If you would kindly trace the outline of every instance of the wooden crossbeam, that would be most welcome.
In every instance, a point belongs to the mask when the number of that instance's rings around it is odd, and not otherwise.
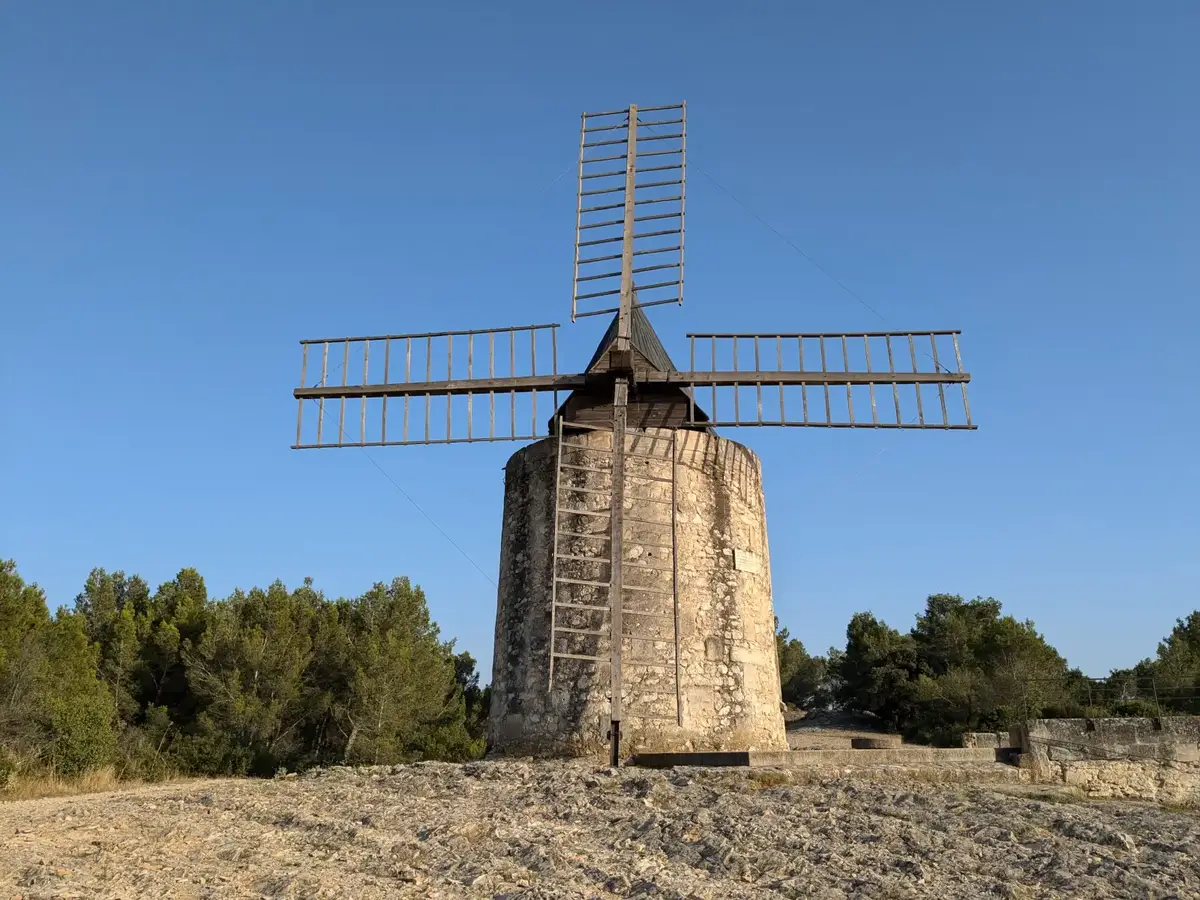
[[[713,372],[647,372],[638,374],[634,383],[689,387],[769,385],[819,385],[872,384],[881,385],[970,383],[971,373],[945,372],[912,372],[770,371],[741,370]],[[547,390],[568,390],[585,387],[592,376],[579,373],[549,375],[358,385],[333,385],[318,387],[296,388],[293,393],[296,399],[319,399],[342,398],[464,395],[474,393]]]

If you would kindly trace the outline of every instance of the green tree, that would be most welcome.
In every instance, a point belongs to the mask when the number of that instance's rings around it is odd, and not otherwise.
[[[57,773],[72,775],[113,763],[116,755],[116,714],[112,695],[98,675],[99,651],[88,639],[84,620],[77,614],[60,610],[45,633],[45,648],[38,688],[38,718],[48,740],[43,749],[43,757]]]
[[[925,674],[938,676],[954,670],[974,667],[980,662],[979,657],[988,629],[999,619],[1001,604],[991,598],[977,598],[966,603],[959,595],[935,594],[927,597],[925,613],[918,616],[911,634],[917,648],[920,670]]]
[[[466,710],[466,720],[468,733],[473,740],[485,739],[490,708],[491,687],[479,687],[479,674],[477,670],[477,662],[469,652],[464,651],[454,655],[455,678],[457,685],[462,692]]]
[[[183,652],[188,682],[201,706],[196,725],[184,751],[193,767],[214,772],[270,774],[279,766],[290,764],[299,753],[298,731],[308,715],[310,698],[304,675],[311,656],[310,626],[314,610],[305,598],[289,592],[278,580],[265,591],[256,588],[247,593],[237,592],[208,610],[206,626],[198,643],[185,645]]]
[[[787,628],[779,628],[776,616],[776,646],[780,675],[782,700],[803,709],[811,709],[828,705],[831,699],[828,689],[827,664],[826,658],[810,656],[799,639],[792,638]]]
[[[300,591],[308,593],[314,610],[311,626],[312,654],[304,677],[310,690],[307,717],[302,729],[306,751],[299,765],[342,763],[347,734],[342,731],[339,711],[349,694],[355,671],[354,651],[348,626],[354,604],[349,600],[329,601],[312,588],[312,579],[306,579]]]
[[[467,730],[467,709],[462,689],[457,682],[452,646],[441,643],[437,627],[430,619],[424,593],[405,578],[397,578],[389,585],[377,584],[350,607],[348,620],[354,668],[347,696],[335,706],[336,718],[345,736],[344,757],[347,762],[389,763],[422,758],[468,758],[479,753],[480,742],[471,738]]]
[[[202,576],[186,568],[151,594],[142,578],[93,569],[70,611],[51,617],[41,590],[22,581],[13,562],[0,562],[0,769],[21,760],[38,762],[66,774],[116,762],[123,773],[153,778],[174,771],[219,774],[270,774],[279,769],[342,761],[390,763],[416,759],[467,759],[482,753],[490,691],[481,687],[474,657],[441,640],[422,591],[401,578],[352,599],[327,600],[309,581],[291,593],[279,582],[217,601],[209,598]]]
[[[44,659],[44,639],[50,620],[44,595],[36,584],[25,585],[12,560],[0,560],[0,742],[8,747],[8,753],[16,753],[34,746],[41,738],[35,717],[37,698],[36,688],[40,680]]]
[[[75,598],[75,611],[80,615],[89,640],[97,646],[99,657],[98,672],[113,697],[115,714],[119,723],[126,725],[133,722],[141,707],[138,688],[141,640],[149,610],[149,595],[145,582],[136,576],[128,578],[120,571],[110,574],[98,567],[90,573],[83,592]]]
[[[1002,615],[1001,603],[990,597],[965,600],[959,595],[937,594],[927,597],[926,606],[909,635],[902,635],[865,613],[851,619],[846,651],[836,667],[842,683],[836,694],[846,708],[873,713],[911,737],[936,743],[957,743],[963,731],[1005,729],[1015,721],[1062,706],[1070,700],[1073,690],[1066,662],[1036,630],[1033,623]]]
[[[1158,644],[1156,657],[1140,666],[1143,682],[1153,681],[1153,692],[1158,703],[1167,709],[1177,713],[1200,714],[1200,609],[1177,621],[1171,632]]]
[[[114,707],[111,695],[97,675],[99,656],[97,647],[89,641],[83,617],[63,611],[51,619],[43,592],[35,585],[25,585],[13,561],[0,561],[0,743],[6,755],[36,760],[65,775],[112,763],[115,753]]]
[[[190,727],[198,713],[198,698],[189,684],[183,654],[185,647],[199,644],[207,625],[207,617],[211,608],[204,580],[195,569],[184,568],[170,581],[161,584],[147,603],[144,615],[139,619],[140,654],[138,697],[142,710],[161,706],[167,709],[172,722],[181,727]]]
[[[918,669],[917,646],[911,635],[903,635],[864,611],[853,616],[847,628],[847,646],[838,662],[836,672],[839,682],[836,699],[844,708],[874,714],[891,728],[900,728],[910,720],[914,698],[914,682]]]

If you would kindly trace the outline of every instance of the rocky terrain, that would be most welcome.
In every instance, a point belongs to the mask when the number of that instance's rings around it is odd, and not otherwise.
[[[320,771],[281,779],[193,782],[96,795],[0,804],[0,898],[34,898],[399,897],[472,898],[957,898],[1200,898],[1200,818],[1193,812],[1114,802],[1087,802],[1025,786],[932,783],[929,773],[888,770],[840,772],[711,769],[611,770],[586,763],[509,761]]]

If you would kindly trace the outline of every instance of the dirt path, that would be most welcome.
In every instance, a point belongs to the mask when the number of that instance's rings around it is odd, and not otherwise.
[[[611,771],[584,764],[506,762],[326,771],[280,780],[200,782],[100,795],[0,804],[0,897],[173,898],[279,897],[592,898],[909,898],[1200,898],[1200,817],[1149,806],[1053,802],[985,787],[935,786],[891,776],[824,776],[741,770]]]
[[[834,750],[850,749],[852,737],[877,737],[885,733],[877,722],[868,717],[839,711],[819,711],[805,715],[801,712],[790,710],[785,716],[789,749]]]

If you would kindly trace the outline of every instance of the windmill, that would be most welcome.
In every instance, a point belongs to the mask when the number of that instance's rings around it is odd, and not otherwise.
[[[540,638],[521,637],[516,669],[550,699],[537,699],[538,709],[562,711],[577,683],[597,688],[607,706],[607,740],[614,766],[620,757],[622,721],[659,719],[683,729],[687,690],[681,635],[681,589],[680,446],[724,428],[751,426],[970,430],[971,422],[957,331],[822,333],[691,333],[687,369],[675,367],[644,312],[649,307],[683,303],[686,175],[686,108],[683,104],[583,114],[580,131],[572,319],[612,316],[592,359],[581,372],[559,372],[556,323],[451,332],[304,339],[294,449],[500,441],[538,441],[549,479],[530,489],[531,461],[511,459],[506,511],[523,503],[546,508],[540,536],[504,537],[518,557],[540,540],[542,560],[515,576],[521,584],[499,587],[498,658],[504,629],[537,627]],[[714,547],[717,563],[766,580],[766,619],[770,620],[769,573],[762,575],[754,551]],[[773,632],[745,634],[736,608],[728,626],[737,640],[773,647]],[[519,592],[548,594],[548,603],[522,606],[505,626],[505,606]],[[708,662],[727,680],[733,656],[717,643]],[[661,673],[631,692],[625,676],[642,667]],[[325,427],[326,403],[337,403],[337,427],[332,436]],[[710,714],[710,729],[729,727],[731,713]],[[320,379],[306,386],[315,351],[319,351]],[[347,401],[358,401],[358,428],[347,422]],[[549,418],[538,417],[538,396],[553,401]],[[305,403],[317,405],[316,421],[304,419]],[[543,716],[514,716],[524,729]],[[765,513],[758,509],[765,553]]]

